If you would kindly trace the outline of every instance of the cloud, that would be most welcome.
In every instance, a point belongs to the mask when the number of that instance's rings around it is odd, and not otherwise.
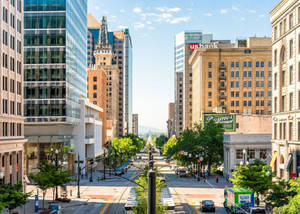
[[[256,11],[254,10],[249,10],[250,13],[256,13]]]
[[[133,9],[133,12],[136,13],[141,13],[142,11],[142,9],[137,7]]]
[[[226,14],[228,11],[225,9],[221,9],[220,12],[222,14]]]
[[[169,22],[172,24],[176,24],[182,22],[186,22],[191,18],[189,17],[185,16],[187,17],[180,17],[174,18]]]
[[[266,15],[262,14],[257,17],[261,18],[264,18],[265,16]]]
[[[110,21],[115,22],[117,21],[117,16],[113,15],[110,16]]]
[[[146,24],[151,25],[153,23],[150,21],[146,21]]]
[[[209,16],[209,17],[213,16],[213,14],[209,12],[202,14],[205,16]]]
[[[134,23],[134,28],[136,29],[140,29],[145,27],[145,24],[138,22],[140,23]]]
[[[237,11],[241,10],[237,7],[233,5],[232,6],[232,10]]]
[[[123,9],[120,9],[121,14],[122,13],[123,13],[127,12]]]
[[[242,16],[241,21],[245,21],[246,20],[244,16],[243,18]]]
[[[156,13],[142,13],[141,15],[143,20],[146,20],[152,22],[160,22],[158,23],[165,22],[170,22],[172,17],[173,17],[173,15],[169,13],[164,13],[160,14]]]
[[[110,13],[107,11],[102,12],[107,15]]]
[[[172,8],[164,7],[159,7],[155,9],[161,12],[167,12],[168,13],[173,12],[177,12],[181,11],[181,8],[176,7]]]

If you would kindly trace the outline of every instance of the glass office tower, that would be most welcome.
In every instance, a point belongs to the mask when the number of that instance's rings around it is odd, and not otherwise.
[[[87,60],[87,0],[24,0],[24,73],[25,109],[24,111],[26,119],[25,128],[25,135],[29,142],[25,145],[29,163],[33,169],[39,160],[44,159],[52,144],[69,145],[76,140],[76,133],[73,133],[74,126],[80,122],[80,97],[87,97],[87,74],[86,70]]]

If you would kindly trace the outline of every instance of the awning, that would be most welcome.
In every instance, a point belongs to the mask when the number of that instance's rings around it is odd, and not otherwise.
[[[286,168],[287,171],[289,171],[289,169],[293,160],[293,155],[291,154],[289,154],[289,157],[288,162]]]
[[[274,153],[271,161],[270,164],[271,167],[274,168],[274,165],[277,158],[277,154],[278,154],[276,150]]]

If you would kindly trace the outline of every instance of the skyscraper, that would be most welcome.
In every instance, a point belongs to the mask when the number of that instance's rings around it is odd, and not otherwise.
[[[0,53],[2,58],[0,75],[1,81],[1,86],[0,93],[1,97],[0,102],[0,126],[1,130],[0,134],[1,138],[0,145],[0,171],[3,176],[3,181],[0,182],[15,184],[18,181],[22,182],[24,163],[24,144],[25,142],[23,129],[24,127],[23,106],[24,102],[23,97],[23,57],[22,46],[23,42],[22,25],[23,16],[22,9],[22,1],[0,1],[1,12],[3,11],[2,17],[0,21],[0,29],[2,33]]]
[[[80,122],[80,97],[87,97],[87,74],[86,70],[87,60],[87,0],[63,0],[41,1],[31,0],[24,3],[24,54],[25,98],[25,114],[26,118],[25,129],[25,134],[28,139],[26,146],[29,163],[33,169],[39,161],[47,158],[47,153],[52,145],[60,148],[64,145],[72,145],[76,139],[76,133],[74,133],[74,126]]]
[[[107,36],[108,43],[112,46],[113,57],[112,64],[117,66],[119,70],[119,100],[118,111],[119,115],[118,122],[118,132],[119,136],[121,136],[128,133],[132,133],[132,44],[131,37],[129,33],[129,29],[125,29],[118,31],[108,31]],[[95,63],[95,58],[93,50],[95,50],[95,47],[101,35],[101,26],[98,29],[96,19],[91,15],[89,15],[89,25],[88,29],[89,33],[88,40],[89,38],[88,51],[88,61],[91,63]]]
[[[175,35],[174,50],[174,62],[175,82],[175,86],[179,86],[181,84],[176,81],[180,81],[180,79],[176,73],[183,72],[182,93],[178,87],[175,90],[175,132],[176,136],[181,135],[184,129],[192,127],[192,67],[188,62],[189,58],[192,54],[194,49],[198,48],[200,43],[209,43],[212,39],[212,34],[204,34],[200,31],[184,31]]]

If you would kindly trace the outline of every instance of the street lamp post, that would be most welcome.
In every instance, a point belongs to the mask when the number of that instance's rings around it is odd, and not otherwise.
[[[90,162],[90,168],[91,166],[90,172],[91,170],[90,178],[90,182],[93,182],[93,173],[92,175],[93,171],[93,167],[92,169],[93,165],[93,162],[94,164],[93,159],[91,159]]]
[[[56,148],[55,153],[55,163],[56,169],[57,171],[58,163],[58,151]],[[56,197],[55,195],[57,201],[58,197],[58,186],[56,186]]]
[[[106,152],[104,148],[104,159],[103,163],[104,171],[104,175],[103,179],[105,180],[106,179],[105,175],[106,171],[106,166],[105,168],[106,162]]]
[[[83,163],[83,161],[81,161],[79,156],[78,154],[78,158],[77,162],[75,159],[75,163],[77,163],[77,173],[78,171],[77,178],[77,187],[78,189],[77,194],[77,198],[80,198],[80,184],[81,170],[80,163]]]

